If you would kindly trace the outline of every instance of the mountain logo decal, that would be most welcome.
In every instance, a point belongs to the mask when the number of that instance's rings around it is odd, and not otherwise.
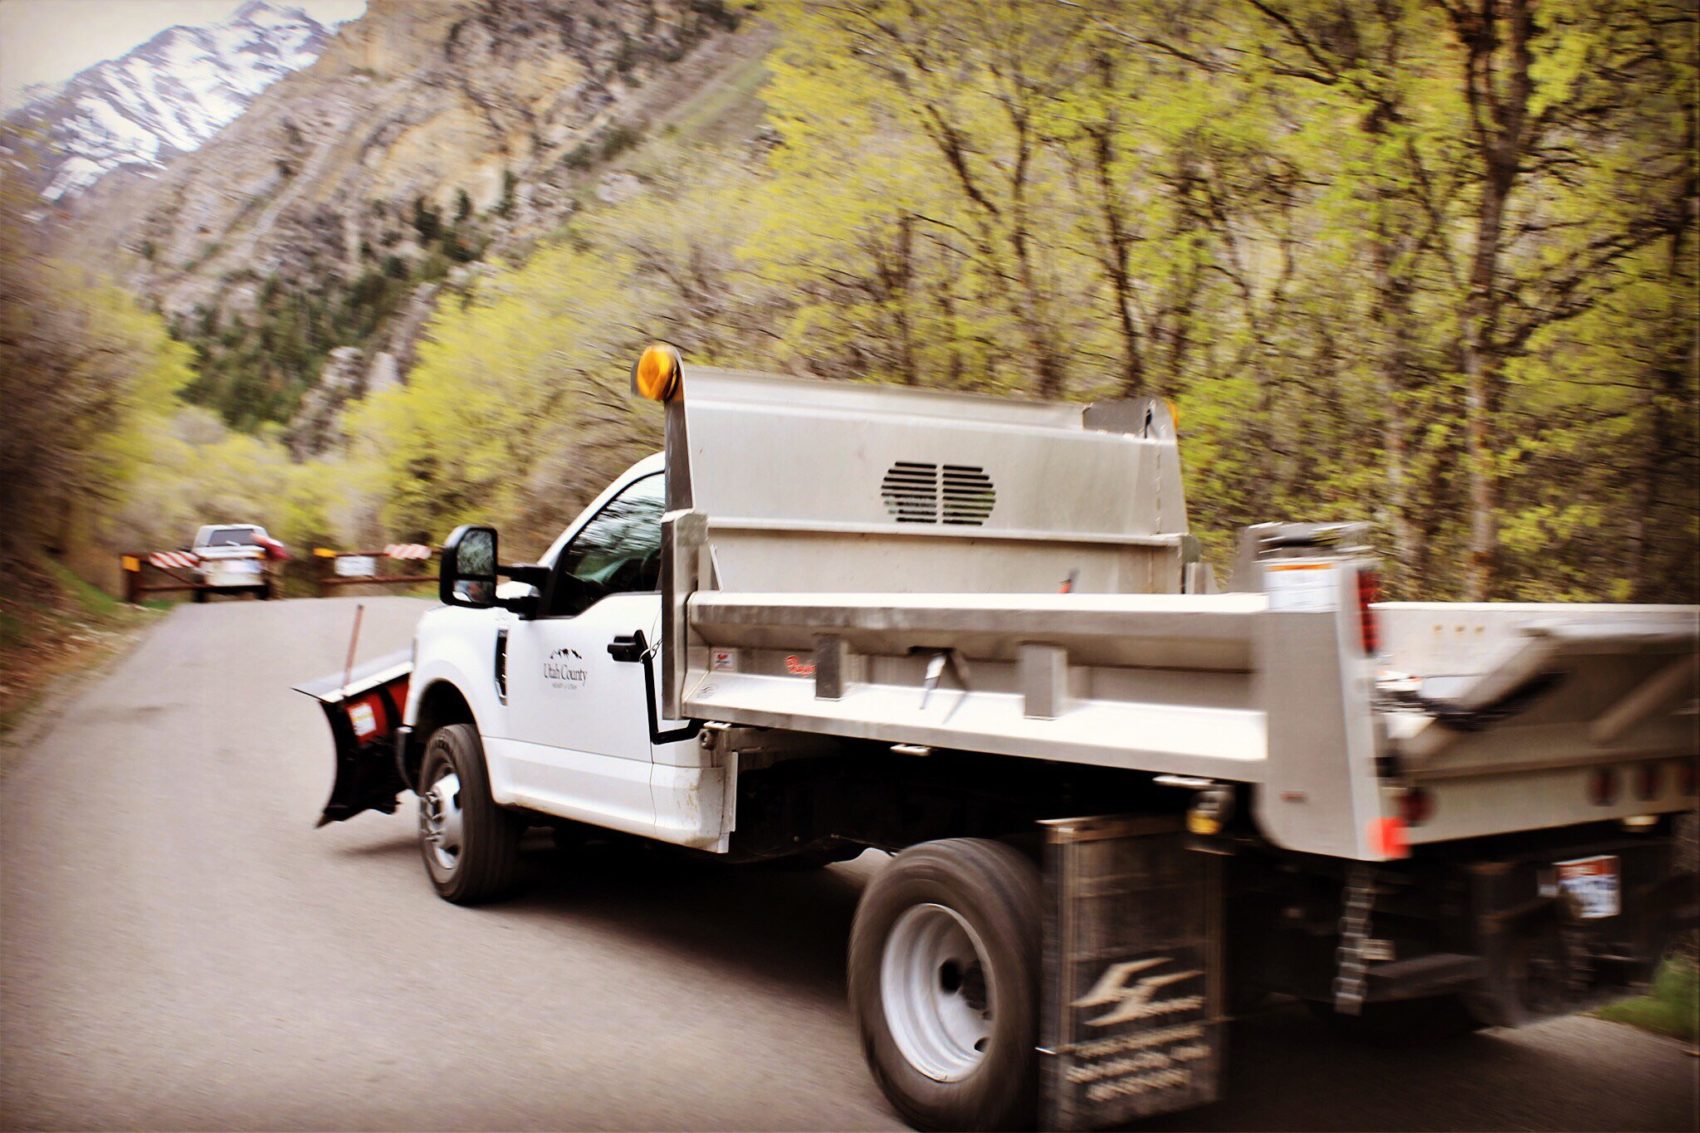
[[[575,690],[584,686],[587,674],[581,654],[570,647],[563,646],[552,651],[544,662],[542,674],[551,687],[558,689]]]

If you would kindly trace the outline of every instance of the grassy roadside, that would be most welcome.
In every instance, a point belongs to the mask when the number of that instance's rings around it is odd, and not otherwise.
[[[57,562],[41,560],[16,568],[14,582],[0,598],[0,744],[15,740],[21,726],[50,694],[118,655],[148,626],[155,622],[165,604],[140,608],[127,605],[86,582]]]
[[[1653,1032],[1673,1036],[1691,1044],[1700,1043],[1700,968],[1691,957],[1671,957],[1661,966],[1647,995],[1608,1005],[1593,1012],[1601,1019],[1629,1024]]]

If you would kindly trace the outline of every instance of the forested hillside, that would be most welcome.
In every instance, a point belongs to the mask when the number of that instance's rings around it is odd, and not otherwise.
[[[242,353],[272,349],[252,318],[227,350],[178,317],[199,358],[145,335],[130,388],[146,392],[156,443],[124,486],[78,489],[108,538],[174,542],[195,518],[254,518],[293,540],[440,539],[456,521],[494,519],[529,554],[621,465],[658,442],[658,420],[628,402],[624,373],[643,342],[666,338],[691,362],[756,366],[844,381],[879,381],[1078,400],[1156,393],[1174,400],[1194,527],[1223,566],[1238,525],[1273,519],[1369,519],[1397,597],[1700,601],[1695,6],[1684,1],[1400,0],[1354,4],[1315,0],[760,3],[715,25],[756,50],[709,85],[651,109],[640,130],[567,151],[535,230],[517,231],[497,213],[502,193],[458,206],[424,197],[405,248],[445,248],[444,232],[475,233],[455,271],[380,255],[307,295],[255,283],[256,310],[338,319],[369,308],[372,325],[352,326],[325,341],[374,342],[421,293],[431,314],[401,381],[355,393],[329,444],[285,450],[282,403],[249,419],[171,409],[172,389],[207,398]],[[7,327],[8,402],[55,371],[12,365],[33,331]],[[516,172],[503,192],[530,202],[536,187]],[[159,316],[135,313],[136,325],[159,329]]]

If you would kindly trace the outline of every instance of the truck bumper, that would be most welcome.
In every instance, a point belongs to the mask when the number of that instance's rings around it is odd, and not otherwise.
[[[1697,923],[1694,874],[1676,874],[1669,818],[1657,828],[1630,834],[1614,823],[1432,848],[1405,861],[1371,867],[1367,876],[1373,899],[1358,915],[1356,936],[1345,935],[1348,886],[1330,876],[1260,872],[1242,879],[1240,893],[1250,906],[1233,930],[1249,991],[1282,991],[1347,1014],[1374,1014],[1377,1006],[1444,997],[1458,998],[1480,1025],[1514,1026],[1581,1010],[1635,991],[1648,983],[1676,933]]]
[[[1695,875],[1673,873],[1674,844],[1668,836],[1651,835],[1599,840],[1474,863],[1467,867],[1474,951],[1481,963],[1481,977],[1466,986],[1466,998],[1477,1019],[1488,1024],[1517,1025],[1586,1008],[1633,991],[1649,982],[1676,932],[1697,924]],[[1579,890],[1567,874],[1596,869],[1606,879],[1595,893]]]

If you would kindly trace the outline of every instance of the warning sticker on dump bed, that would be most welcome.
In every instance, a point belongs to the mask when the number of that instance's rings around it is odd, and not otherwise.
[[[1319,560],[1288,560],[1263,564],[1270,610],[1291,611],[1331,611],[1339,606],[1339,583],[1335,562]]]

